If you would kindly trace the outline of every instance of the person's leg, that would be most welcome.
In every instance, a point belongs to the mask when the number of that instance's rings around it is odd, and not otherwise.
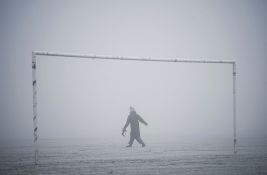
[[[130,144],[126,147],[131,147],[134,141],[134,138],[131,134],[130,139],[131,140],[127,143]]]
[[[146,146],[145,145],[145,144],[141,138],[142,137],[139,137],[135,139],[138,141],[141,145],[142,143],[142,147]]]

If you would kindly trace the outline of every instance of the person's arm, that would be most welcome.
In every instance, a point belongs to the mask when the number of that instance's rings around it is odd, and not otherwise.
[[[126,129],[128,126],[130,122],[129,120],[129,116],[128,116],[125,126],[123,127],[123,131],[126,131]]]
[[[148,124],[141,116],[137,114],[138,118],[139,121],[145,125],[149,125]]]

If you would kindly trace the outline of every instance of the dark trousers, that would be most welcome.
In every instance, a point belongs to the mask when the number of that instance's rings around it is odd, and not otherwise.
[[[145,144],[140,137],[138,137],[130,136],[129,146],[130,145],[132,145],[134,141],[134,139],[136,139],[138,143],[143,144],[141,145],[145,145]]]

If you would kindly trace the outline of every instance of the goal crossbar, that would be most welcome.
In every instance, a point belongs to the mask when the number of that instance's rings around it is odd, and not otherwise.
[[[231,60],[210,60],[192,59],[180,59],[172,58],[174,59],[168,58],[159,58],[155,59],[148,57],[133,57],[115,56],[96,55],[92,55],[74,54],[57,53],[47,52],[33,52],[34,55],[47,56],[61,57],[78,58],[100,59],[105,60],[117,60],[136,61],[145,61],[164,62],[175,62],[194,63],[216,63],[231,64],[235,64],[235,61]]]
[[[187,59],[165,58],[157,58],[157,59],[146,57],[135,57],[113,56],[93,55],[75,54],[61,53],[47,52],[43,52],[35,51],[33,52],[32,53],[32,75],[33,97],[33,129],[35,153],[34,152],[35,158],[35,165],[38,165],[38,144],[37,146],[38,139],[37,112],[37,90],[36,67],[36,61],[37,56],[49,56],[56,57],[79,58],[96,59],[105,60],[115,60],[136,61],[159,62],[188,63],[192,63],[223,64],[228,64],[232,65],[233,85],[233,140],[233,151],[235,155],[237,152],[236,146],[237,142],[236,127],[236,92],[236,61],[232,60],[213,60],[191,59]]]

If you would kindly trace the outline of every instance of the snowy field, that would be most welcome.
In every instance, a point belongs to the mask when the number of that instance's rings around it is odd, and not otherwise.
[[[39,164],[38,168],[34,168],[33,163],[33,150],[32,143],[26,142],[19,145],[8,146],[2,144],[0,155],[0,174],[79,174],[147,174],[155,175],[168,174],[228,174],[249,174],[267,174],[267,144],[263,143],[247,142],[239,143],[237,156],[232,154],[232,144],[230,141],[225,143],[219,142],[214,143],[208,142],[193,142],[189,141],[171,142],[147,142],[147,147],[143,148],[135,142],[133,148],[126,148],[126,139],[118,142],[98,140],[93,143],[89,140],[80,140],[75,140],[62,141],[56,140],[41,140],[39,143]]]

